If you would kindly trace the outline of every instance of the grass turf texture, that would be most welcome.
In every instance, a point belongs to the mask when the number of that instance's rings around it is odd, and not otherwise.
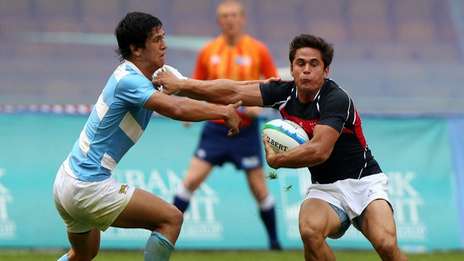
[[[282,261],[299,260],[303,260],[303,255],[302,251],[285,251],[281,252],[259,251],[177,251],[171,256],[171,261],[196,261],[205,260],[212,261],[216,260],[225,261],[256,261],[263,260],[270,261],[277,260]],[[0,260],[5,261],[15,260],[30,261],[55,260],[64,252],[60,251],[48,251],[0,250]],[[135,260],[143,260],[143,251],[105,251],[100,252],[98,256],[93,260],[98,261],[112,261]],[[438,253],[420,254],[408,254],[409,260],[414,261],[427,261],[438,260],[443,261],[460,260],[464,260],[464,252],[436,252]],[[355,260],[359,261],[380,260],[374,251],[335,251],[337,260]]]

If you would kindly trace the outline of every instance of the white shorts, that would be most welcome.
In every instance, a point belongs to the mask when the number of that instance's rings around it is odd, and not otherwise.
[[[86,182],[77,180],[71,172],[68,166],[64,166],[69,163],[66,160],[60,167],[56,176],[54,184],[54,198],[56,207],[60,215],[66,224],[68,232],[75,233],[83,233],[95,228],[104,231],[111,225],[128,204],[135,190],[134,188],[116,181],[113,177],[97,182]]]
[[[361,215],[365,208],[373,201],[377,199],[383,199],[389,202],[388,195],[388,177],[382,173],[367,176],[360,179],[349,179],[341,180],[328,184],[312,184],[309,188],[305,199],[317,198],[327,202],[339,208],[345,212],[351,220]]]

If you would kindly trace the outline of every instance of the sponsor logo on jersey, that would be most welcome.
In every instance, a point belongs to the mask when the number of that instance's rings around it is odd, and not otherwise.
[[[122,194],[126,194],[128,189],[128,185],[127,184],[123,184],[120,186],[119,193]]]
[[[235,60],[236,64],[244,66],[248,66],[251,65],[251,57],[247,56],[237,56]]]
[[[210,57],[210,63],[214,64],[215,65],[219,64],[221,61],[221,59],[219,55],[214,55]]]

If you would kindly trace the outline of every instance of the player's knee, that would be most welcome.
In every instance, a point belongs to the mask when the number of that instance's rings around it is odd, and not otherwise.
[[[167,237],[170,241],[170,242],[174,244],[178,237],[180,233],[181,228],[183,221],[183,216],[182,212],[177,209],[177,208],[173,206],[166,214],[165,212],[164,220],[156,225],[156,227],[152,230],[154,230],[162,234]]]
[[[321,231],[310,224],[306,223],[302,224],[300,222],[300,235],[302,240],[306,247],[313,249],[313,248],[317,248],[323,243],[325,239],[323,235],[322,231]]]
[[[151,230],[155,230],[160,232],[163,234],[175,235],[179,233],[183,222],[183,213],[179,210],[173,205],[165,211],[163,220],[161,222],[159,221],[155,222],[152,227]]]
[[[181,225],[182,227],[183,221],[183,213],[177,209],[176,208],[175,213],[173,217],[173,221],[174,225],[180,229]]]
[[[182,227],[183,219],[183,214],[181,211],[174,207],[175,208],[172,208],[168,216],[167,221],[167,225],[168,225],[175,229],[179,229],[180,230],[181,225]]]
[[[379,254],[383,256],[387,256],[395,253],[397,248],[397,244],[396,239],[394,235],[382,235],[384,236],[380,237],[372,242],[373,245],[376,250]]]

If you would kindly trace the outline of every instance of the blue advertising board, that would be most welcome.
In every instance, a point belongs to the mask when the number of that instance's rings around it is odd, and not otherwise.
[[[446,119],[436,118],[423,118],[401,119],[368,117],[364,122],[365,135],[374,155],[389,178],[390,197],[394,207],[400,245],[404,249],[411,251],[424,251],[440,249],[454,249],[462,247],[459,229],[461,225],[454,161],[454,154],[450,139],[450,125]],[[57,168],[64,159],[79,135],[86,118],[77,116],[38,115],[17,114],[13,115],[0,115],[0,218],[0,245],[6,247],[35,247],[40,248],[68,246],[64,225],[54,207],[52,196],[52,185]],[[268,247],[264,228],[259,218],[257,206],[248,188],[244,174],[235,170],[230,164],[215,170],[195,194],[190,207],[185,216],[184,224],[176,247],[186,249],[261,249]],[[120,162],[114,174],[118,180],[149,191],[170,202],[187,168],[201,130],[201,122],[186,129],[178,122],[162,118],[154,118],[140,140]],[[279,236],[285,248],[302,248],[298,227],[298,214],[300,205],[310,181],[310,175],[306,169],[279,169],[277,179],[267,179],[268,186],[276,201]],[[102,234],[102,248],[142,248],[149,233],[145,231],[110,228]],[[372,249],[369,243],[356,229],[350,228],[345,236],[338,240],[329,240],[329,244],[336,248]]]

